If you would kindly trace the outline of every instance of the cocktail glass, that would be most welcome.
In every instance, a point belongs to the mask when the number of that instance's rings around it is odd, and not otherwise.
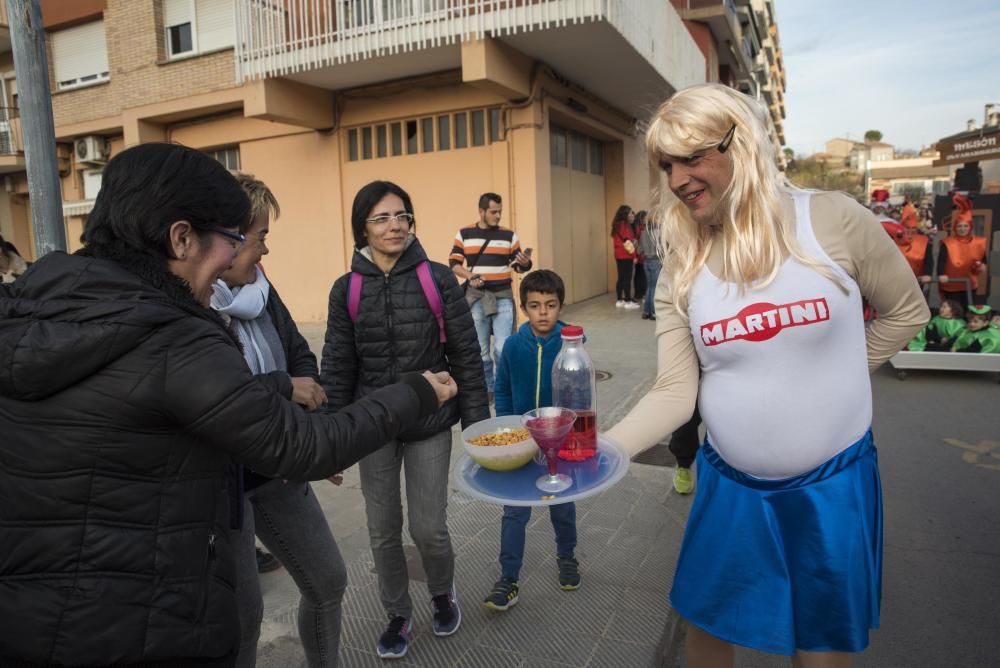
[[[572,484],[572,480],[568,475],[557,473],[557,455],[567,438],[576,419],[576,414],[567,408],[544,407],[527,412],[522,417],[522,422],[540,448],[545,454],[547,460],[548,472],[536,481],[536,485],[540,490],[550,493],[557,493],[568,489]]]

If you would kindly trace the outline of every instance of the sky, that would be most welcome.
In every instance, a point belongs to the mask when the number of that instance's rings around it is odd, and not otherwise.
[[[884,140],[900,149],[919,149],[949,135],[964,131],[969,118],[982,125],[985,104],[993,102],[1000,111],[1000,0],[775,0],[775,13],[787,73],[785,145],[804,155],[824,150],[826,140],[846,136],[860,140],[868,129],[881,130]]]

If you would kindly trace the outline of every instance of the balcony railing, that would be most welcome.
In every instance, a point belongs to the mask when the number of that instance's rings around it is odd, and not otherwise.
[[[18,109],[13,107],[0,107],[0,155],[22,155],[24,150],[22,128]]]
[[[606,20],[617,28],[650,62],[654,61],[653,48],[662,49],[662,37],[652,33],[660,13],[674,10],[654,5],[667,1],[641,2],[634,0],[236,0],[237,41],[236,46],[237,76],[240,81],[279,76],[371,58],[452,44],[462,40],[504,35],[558,27],[588,21]]]

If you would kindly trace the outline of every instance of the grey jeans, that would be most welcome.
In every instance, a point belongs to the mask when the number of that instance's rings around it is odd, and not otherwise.
[[[241,626],[241,645],[236,665],[241,668],[254,667],[263,611],[263,603],[259,585],[254,545],[254,532],[265,546],[286,568],[301,592],[297,618],[299,634],[309,668],[338,666],[341,626],[342,601],[347,583],[346,567],[319,503],[308,483],[286,483],[274,480],[252,490],[246,496],[243,529],[235,539],[237,570],[236,594]]]
[[[405,469],[409,532],[419,552],[427,578],[428,591],[432,597],[446,593],[451,589],[454,573],[454,554],[446,521],[446,515],[451,444],[451,430],[445,430],[425,440],[405,442],[393,441],[360,461],[361,484],[366,504],[366,512],[372,552],[379,581],[382,604],[388,615],[412,618],[412,603],[409,593],[409,579],[402,541],[403,514],[402,510],[400,472]]]

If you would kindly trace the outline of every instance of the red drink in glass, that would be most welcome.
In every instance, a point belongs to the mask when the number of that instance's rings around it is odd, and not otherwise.
[[[595,411],[585,410],[576,410],[577,416],[573,426],[573,430],[558,454],[559,458],[570,461],[585,461],[595,456],[597,451],[597,440],[596,417]]]

